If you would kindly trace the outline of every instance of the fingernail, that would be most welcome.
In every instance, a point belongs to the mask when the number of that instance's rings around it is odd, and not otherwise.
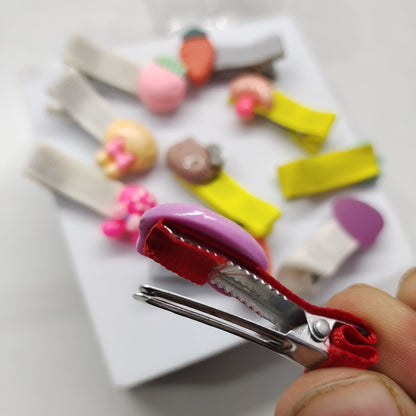
[[[295,406],[293,416],[346,416],[350,415],[363,416],[400,416],[401,414],[392,392],[382,380],[372,376],[361,376],[356,378],[337,382],[316,388],[301,399]]]

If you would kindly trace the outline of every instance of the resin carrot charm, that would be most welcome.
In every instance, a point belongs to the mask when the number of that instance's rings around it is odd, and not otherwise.
[[[214,48],[204,32],[198,29],[191,29],[184,35],[184,39],[180,51],[180,55],[182,62],[187,69],[187,75],[189,79],[193,84],[200,85],[207,83],[214,69],[215,57],[215,52]]]

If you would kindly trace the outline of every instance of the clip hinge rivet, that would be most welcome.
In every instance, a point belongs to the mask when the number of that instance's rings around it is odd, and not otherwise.
[[[326,320],[322,319],[319,319],[312,323],[312,330],[313,336],[317,338],[320,341],[324,340],[330,333],[331,329],[329,324]]]

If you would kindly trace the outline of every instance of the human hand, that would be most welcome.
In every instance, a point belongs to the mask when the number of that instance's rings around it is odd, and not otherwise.
[[[355,285],[337,294],[328,302],[327,306],[348,311],[366,320],[378,336],[377,346],[381,359],[367,371],[349,368],[330,368],[311,371],[298,379],[284,392],[276,406],[275,416],[373,416],[412,416],[416,414],[416,268],[410,270],[404,275],[395,298],[382,291],[366,285]]]

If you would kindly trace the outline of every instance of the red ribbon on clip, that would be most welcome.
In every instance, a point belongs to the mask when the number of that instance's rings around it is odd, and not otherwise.
[[[200,285],[208,283],[210,272],[217,264],[226,263],[228,259],[235,260],[275,289],[280,293],[309,313],[337,320],[345,323],[335,327],[329,336],[328,359],[316,368],[337,367],[349,367],[365,369],[379,360],[378,350],[374,346],[377,340],[376,335],[366,322],[352,314],[340,310],[316,306],[308,303],[285,287],[264,270],[243,258],[237,253],[228,248],[225,256],[201,250],[189,243],[179,240],[164,228],[164,220],[159,220],[148,234],[143,249],[143,254],[162,264],[166,267],[188,280]],[[224,249],[224,247],[215,247],[221,243],[206,240],[208,247]],[[170,251],[169,262],[164,255],[166,249]],[[192,237],[192,230],[186,230],[187,235]],[[174,227],[178,230],[178,223]],[[200,241],[201,235],[197,235]]]

